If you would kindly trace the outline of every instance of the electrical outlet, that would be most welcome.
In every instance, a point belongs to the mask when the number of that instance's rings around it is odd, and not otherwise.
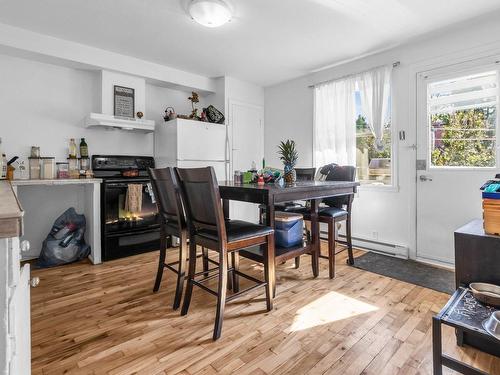
[[[372,238],[376,240],[378,240],[378,231],[372,231]]]

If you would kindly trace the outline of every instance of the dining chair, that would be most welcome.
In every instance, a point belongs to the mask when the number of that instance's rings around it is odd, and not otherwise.
[[[319,222],[328,223],[328,256],[319,255],[329,260],[329,276],[332,280],[335,276],[335,269],[336,243],[339,243],[347,247],[348,255],[348,264],[353,265],[354,261],[352,245],[352,232],[351,228],[352,218],[352,205],[354,197],[354,193],[323,199],[323,203],[328,207],[321,208],[319,214]],[[353,182],[356,178],[356,166],[345,166],[335,165],[326,176],[326,181],[348,181]],[[346,221],[346,241],[336,239],[336,224],[343,221]]]
[[[259,287],[265,287],[267,312],[273,309],[274,260],[274,230],[270,227],[238,220],[225,219],[217,181],[213,167],[187,169],[176,168],[176,172],[179,178],[186,214],[190,241],[189,248],[189,264],[187,285],[181,315],[186,315],[189,309],[194,285],[217,297],[216,315],[213,336],[216,341],[221,335],[225,304],[230,301]],[[263,260],[264,268],[264,281],[260,280],[228,266],[228,254],[236,252],[254,246],[261,246],[265,255]],[[197,245],[217,251],[219,255],[218,260],[219,267],[216,274],[206,276],[203,271],[196,273],[196,249]],[[228,277],[228,270],[253,282],[253,285],[241,291],[233,290],[234,294],[226,296]],[[217,277],[218,279],[218,287],[216,291],[208,287],[203,283]]]
[[[181,303],[183,287],[185,278],[187,258],[188,253],[187,246],[188,233],[178,180],[172,167],[155,169],[151,168],[148,170],[159,214],[160,228],[160,253],[157,273],[153,290],[155,293],[159,290],[163,274],[165,268],[172,271],[177,274],[176,288],[174,298],[173,309],[178,309]],[[166,255],[167,249],[172,242],[172,236],[179,238],[179,256],[177,261],[166,264]],[[210,261],[207,249],[202,249],[203,265],[204,272],[208,272],[208,262]]]
[[[350,194],[327,198],[323,199],[318,212],[318,219],[319,223],[326,223],[328,226],[328,256],[320,255],[321,258],[328,259],[329,263],[329,276],[332,280],[335,276],[335,270],[336,242],[346,246],[348,251],[348,264],[353,265],[354,263],[352,244],[352,234],[351,230],[352,214],[352,205],[354,197],[353,193]],[[320,172],[325,174],[324,181],[355,181],[356,169],[354,166],[343,166],[331,164],[322,168]],[[336,224],[343,221],[346,221],[346,241],[336,239]],[[310,213],[308,209],[299,208],[290,210],[293,212],[302,213],[305,221],[310,221]],[[296,267],[298,267],[300,260],[296,259]]]

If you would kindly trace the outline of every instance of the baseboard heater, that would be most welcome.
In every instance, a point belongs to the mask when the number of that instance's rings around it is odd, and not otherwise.
[[[376,240],[353,236],[352,239],[354,247],[359,249],[371,251],[383,254],[397,257],[407,259],[409,258],[409,252],[407,246],[390,243]],[[320,231],[320,236],[321,240],[328,241],[328,233],[325,231]],[[338,234],[339,239],[345,241],[346,239],[345,235],[341,234]]]

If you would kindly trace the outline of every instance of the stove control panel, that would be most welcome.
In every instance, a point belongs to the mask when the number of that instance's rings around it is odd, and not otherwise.
[[[119,156],[97,155],[92,155],[92,167],[94,171],[99,170],[115,171],[119,171],[131,169],[146,170],[149,168],[154,168],[155,165],[153,157],[143,156]]]

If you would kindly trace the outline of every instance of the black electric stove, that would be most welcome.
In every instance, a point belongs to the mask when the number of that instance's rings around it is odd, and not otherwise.
[[[160,234],[157,209],[154,199],[147,170],[154,167],[154,157],[137,156],[92,155],[92,167],[95,177],[103,180],[101,187],[101,241],[102,257],[104,261],[115,259],[159,249],[160,241]],[[142,184],[142,204],[137,212],[126,211],[125,202],[130,184]]]

